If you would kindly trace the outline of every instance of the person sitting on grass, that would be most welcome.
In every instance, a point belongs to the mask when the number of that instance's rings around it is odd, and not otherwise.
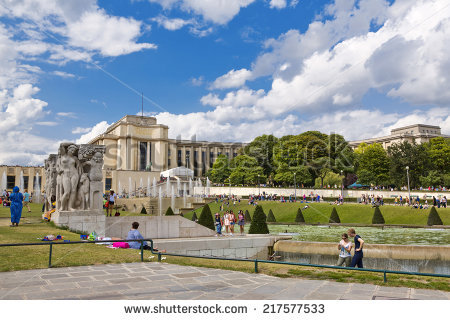
[[[140,232],[137,230],[139,226],[139,222],[133,222],[132,224],[132,228],[128,233],[126,240],[137,240],[144,239]],[[133,242],[129,242],[129,244],[130,248],[135,249],[140,249],[141,247],[141,242],[135,241],[131,241]],[[146,250],[151,250],[151,249],[150,245],[149,247],[146,241],[143,241],[143,249]],[[155,246],[153,249],[154,252],[159,252],[163,253],[167,251],[163,250],[159,251]]]

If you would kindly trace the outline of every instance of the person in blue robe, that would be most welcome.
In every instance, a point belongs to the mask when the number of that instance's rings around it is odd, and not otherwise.
[[[11,203],[10,207],[11,217],[11,227],[17,227],[20,221],[22,211],[23,203],[23,194],[19,192],[19,187],[15,186],[13,189],[13,193],[11,193],[10,198]]]

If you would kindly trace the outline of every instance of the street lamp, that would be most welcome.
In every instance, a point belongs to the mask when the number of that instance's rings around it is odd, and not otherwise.
[[[294,202],[296,202],[296,172],[294,172]]]
[[[408,192],[408,203],[412,202],[411,201],[410,190],[409,173],[409,166],[406,166],[407,176]]]
[[[343,197],[343,189],[344,177],[343,177],[341,183],[341,192],[342,204],[344,200]],[[340,170],[341,176],[343,176],[343,171],[344,170]]]
[[[258,173],[258,198],[260,198],[260,183],[259,180],[260,176]]]

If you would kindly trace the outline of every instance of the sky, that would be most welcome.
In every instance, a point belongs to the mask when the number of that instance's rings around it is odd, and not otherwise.
[[[392,128],[418,123],[441,126],[443,134],[450,134],[450,0],[97,0],[0,0],[0,164],[17,165],[41,165],[49,153],[55,153],[61,141],[86,143],[126,114],[141,114],[142,96],[144,113],[169,126],[169,137],[187,139],[248,142],[261,134],[287,135],[312,130],[343,135],[348,141],[387,135]]]

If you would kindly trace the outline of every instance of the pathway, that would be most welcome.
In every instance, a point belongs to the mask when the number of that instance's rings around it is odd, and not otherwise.
[[[161,299],[255,299],[318,299],[323,300],[356,299],[372,300],[385,299],[450,299],[450,292],[392,287],[384,287],[368,284],[339,283],[321,280],[285,279],[259,274],[252,274],[240,272],[151,262],[153,263],[144,263],[116,264],[33,270],[0,273],[0,299]]]

